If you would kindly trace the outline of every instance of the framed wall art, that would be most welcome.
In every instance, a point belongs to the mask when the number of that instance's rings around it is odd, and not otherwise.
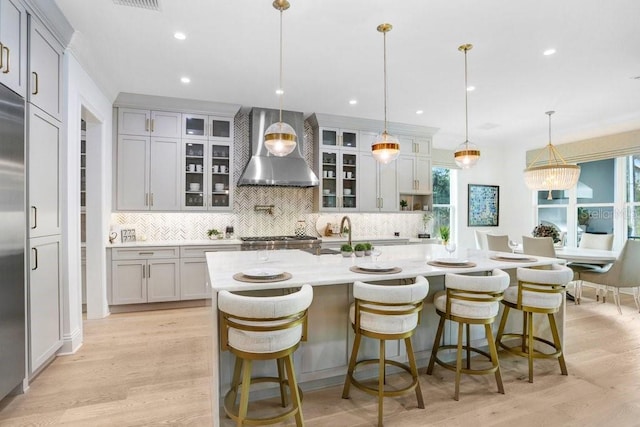
[[[468,184],[468,227],[481,227],[493,226],[497,227],[499,224],[499,186],[491,185]]]

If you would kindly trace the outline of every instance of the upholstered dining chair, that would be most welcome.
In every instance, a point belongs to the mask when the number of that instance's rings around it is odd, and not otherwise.
[[[600,234],[584,233],[581,237],[579,245],[579,248],[587,249],[612,250],[614,238],[614,234]],[[610,264],[578,263],[573,262],[567,265],[576,272],[580,271],[600,269]],[[577,304],[580,304],[582,293],[582,280],[575,280],[575,299]],[[606,287],[596,285],[596,300],[598,301],[602,292],[603,294],[603,301],[606,297]]]
[[[507,252],[511,252],[511,249],[508,244],[509,240],[509,235],[496,235],[488,234],[486,235],[488,250],[492,251]]]
[[[351,385],[378,398],[378,426],[383,426],[383,400],[385,396],[398,396],[415,392],[419,408],[424,409],[424,403],[419,381],[416,362],[411,341],[411,337],[420,321],[423,302],[428,293],[429,283],[425,277],[418,276],[412,285],[378,285],[355,281],[353,287],[355,301],[350,308],[349,316],[355,334],[355,338],[343,390],[342,398],[348,399]],[[386,365],[398,367],[411,374],[412,382],[402,389],[385,389],[385,379]],[[385,340],[404,340],[409,365],[385,357]],[[379,340],[379,358],[356,361],[362,338],[366,337]],[[367,385],[356,378],[354,373],[359,366],[378,363],[378,376],[377,387]]]
[[[529,255],[548,257],[555,258],[556,256],[553,239],[550,237],[537,237],[523,236],[523,253]]]
[[[427,371],[430,376],[433,372],[435,363],[456,373],[454,400],[459,400],[461,374],[480,375],[494,374],[499,392],[505,394],[501,376],[497,352],[491,326],[499,312],[499,302],[502,298],[504,290],[509,286],[510,279],[507,273],[498,269],[494,269],[489,276],[477,276],[448,273],[445,277],[445,291],[438,292],[434,297],[434,304],[440,319]],[[470,325],[484,325],[489,352],[471,345]],[[453,344],[441,344],[446,320],[457,323],[457,342]],[[490,362],[492,366],[478,368],[477,363],[472,367],[472,353],[486,357]],[[452,363],[439,358],[439,351],[456,349],[456,361]],[[466,332],[466,342],[463,342],[463,331]]]
[[[236,359],[230,390],[224,397],[224,412],[240,426],[245,424],[258,425],[272,424],[294,416],[298,427],[304,425],[301,403],[302,397],[297,384],[293,362],[293,353],[298,347],[301,340],[306,340],[307,322],[307,310],[313,300],[313,288],[309,285],[303,285],[299,291],[284,296],[262,297],[237,295],[226,291],[220,291],[218,295],[218,304],[220,312],[220,345],[222,350],[229,350],[235,355]],[[282,411],[274,416],[259,418],[248,418],[249,392],[252,382],[272,382],[279,383]],[[253,360],[276,360],[278,377],[270,377],[250,378]],[[287,404],[286,386],[291,397],[291,405]],[[240,403],[236,403],[240,388]],[[283,376],[286,367],[286,380]]]
[[[613,288],[615,302],[619,313],[622,314],[620,303],[620,288],[632,288],[633,294],[637,309],[640,311],[640,240],[627,240],[617,260],[609,268],[576,270],[575,273],[579,281],[584,281],[605,287],[605,296],[603,296],[603,302],[605,301],[607,288]]]
[[[487,237],[489,231],[479,230],[475,230],[474,233],[475,237],[476,247],[479,250],[488,250]]]

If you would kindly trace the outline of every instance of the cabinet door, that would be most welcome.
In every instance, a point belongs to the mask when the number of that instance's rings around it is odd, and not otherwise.
[[[342,191],[341,182],[338,178],[340,171],[340,151],[321,150],[320,154],[321,162],[321,182],[320,187],[321,193],[319,197],[321,197],[320,209],[323,211],[337,211],[340,205],[339,200]]]
[[[27,56],[26,52],[27,42],[27,16],[25,8],[16,0],[2,0],[0,3],[0,42],[1,46],[0,57],[0,83],[4,84],[14,91],[24,97],[26,92],[27,62]]]
[[[421,193],[432,193],[432,176],[431,159],[427,157],[417,156],[415,159],[415,165],[414,169],[415,171],[415,178],[417,185],[417,190]]]
[[[150,143],[149,170],[149,206],[151,210],[180,210],[180,167],[181,163],[180,156],[180,139],[151,138]]]
[[[151,122],[150,126],[151,136],[161,137],[178,138],[181,136],[181,127],[182,125],[180,113],[157,111],[151,111]]]
[[[397,212],[399,209],[398,195],[397,172],[398,162],[392,162],[388,164],[380,164],[379,167],[378,181],[379,185],[379,196],[381,200],[380,209],[381,212]]]
[[[369,152],[359,152],[359,182],[360,180],[359,193],[360,211],[371,212],[378,211],[379,209],[380,202],[378,190],[378,165],[372,154]]]
[[[147,270],[147,262],[143,260],[129,260],[127,261],[112,261],[112,273],[111,277],[112,283],[112,297],[111,301],[113,305],[122,304],[147,303],[147,288],[146,284]]]
[[[398,187],[400,192],[412,192],[416,190],[417,186],[416,179],[414,173],[414,166],[415,156],[411,154],[404,155],[404,154],[398,157],[396,161],[398,164]]]
[[[149,136],[150,130],[150,111],[146,110],[122,108],[118,108],[118,133],[121,134],[143,136]]]
[[[29,263],[30,267],[29,276],[29,309],[29,372],[33,373],[45,363],[49,358],[55,354],[62,345],[62,319],[61,315],[62,297],[59,266],[61,261],[60,254],[60,235],[35,239],[30,239]]]
[[[208,184],[209,199],[208,203],[209,209],[218,210],[229,210],[233,205],[232,197],[234,180],[233,179],[233,150],[231,145],[220,142],[212,142],[209,146],[210,170],[210,181]]]
[[[182,136],[191,139],[199,139],[204,140],[208,139],[207,129],[208,125],[208,116],[204,115],[190,114],[182,114]]]
[[[357,153],[341,152],[341,169],[338,177],[342,191],[341,208],[346,211],[353,210],[351,211],[359,210],[359,202],[358,173],[358,157]]]
[[[149,158],[148,154],[150,141],[148,137],[134,136],[125,136],[118,137],[117,158],[117,209],[122,210],[149,210],[148,183]]]
[[[30,73],[29,101],[61,121],[61,86],[61,70],[62,48],[40,22],[30,15],[29,20],[29,69]]]
[[[208,175],[209,165],[207,162],[207,146],[205,142],[201,141],[195,141],[183,140],[183,152],[184,164],[182,165],[183,171],[182,190],[183,196],[182,205],[185,210],[203,210],[207,204],[206,195],[208,190],[205,187],[208,181],[204,178]]]
[[[183,300],[211,298],[211,290],[207,283],[207,266],[206,259],[201,259],[196,258],[192,259],[182,259],[180,267],[180,299]]]
[[[29,237],[37,237],[60,234],[60,224],[61,226],[60,209],[59,158],[60,154],[60,123],[50,117],[35,107],[29,106],[28,141],[28,195],[30,212],[29,220],[30,224]]]
[[[233,119],[226,117],[212,116],[208,116],[208,126],[207,133],[210,140],[215,140],[219,141],[232,142],[233,140]]]
[[[180,299],[179,264],[179,260],[149,260],[147,263],[147,302],[175,301]]]

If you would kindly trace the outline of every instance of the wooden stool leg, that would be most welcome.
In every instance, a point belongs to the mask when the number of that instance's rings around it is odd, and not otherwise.
[[[499,346],[501,342],[504,331],[508,317],[510,307],[503,305],[504,308],[501,320],[499,326],[495,342],[497,347],[498,346]]]
[[[412,338],[408,337],[404,339],[411,372],[414,381],[416,381],[416,388],[415,390],[419,408],[424,409],[424,405],[423,396],[421,390],[416,362],[411,340]]]
[[[297,411],[295,415],[296,422],[296,426],[300,427],[304,426],[304,422],[302,413],[301,398],[299,393],[298,386],[295,374],[293,362],[293,356],[290,352],[284,359],[284,364],[286,368],[288,381],[292,399],[292,404],[294,408],[297,408]]]
[[[281,399],[281,404],[283,408],[287,406],[287,397],[285,388],[284,367],[284,362],[283,358],[279,358],[276,362],[277,362],[277,366],[279,382],[280,391]]]
[[[526,352],[527,337],[528,329],[528,315],[527,313],[523,311],[523,318],[522,335],[522,339],[521,348],[522,352]]]
[[[430,375],[432,374],[438,349],[440,345],[440,340],[443,334],[445,320],[444,316],[440,316],[440,319],[437,331],[435,337],[431,355],[427,370],[427,374]]]
[[[234,370],[232,379],[231,384],[231,391],[233,398],[233,404],[235,404],[237,397],[238,386],[240,383],[240,377],[242,365],[242,359],[236,356],[235,359]]]
[[[470,326],[469,324],[465,324],[466,334],[466,344],[467,348],[466,355],[466,367],[467,369],[471,369],[471,343]]]
[[[243,360],[243,365],[242,386],[240,399],[240,403],[238,415],[237,426],[240,427],[243,425],[244,421],[247,416],[248,409],[249,395],[251,376],[252,360]]]
[[[349,397],[351,381],[355,367],[360,344],[361,340],[361,335],[356,331],[354,344],[353,346],[349,364],[342,395],[342,399],[348,399]]]
[[[384,391],[385,377],[384,379],[385,367],[385,359],[386,355],[385,348],[385,340],[380,339],[379,342],[379,362],[378,395],[378,426],[381,427],[383,426],[383,413]]]
[[[462,353],[463,347],[462,349],[463,329],[464,325],[458,322],[458,334],[456,362],[455,390],[454,400],[459,401],[459,392],[461,376],[462,364]]]
[[[555,314],[549,313],[548,316],[555,346],[557,351],[561,352],[560,353],[558,358],[561,370],[562,375],[568,375],[564,354],[561,343],[554,315]]]
[[[528,335],[528,354],[529,376],[529,382],[533,384],[533,372],[534,346],[533,323],[533,312],[526,312],[527,319]]]
[[[492,329],[490,324],[485,324],[485,329],[486,337],[491,357],[492,366],[496,367],[495,376],[498,388],[498,390],[501,394],[505,393],[502,381],[496,345],[493,339]]]

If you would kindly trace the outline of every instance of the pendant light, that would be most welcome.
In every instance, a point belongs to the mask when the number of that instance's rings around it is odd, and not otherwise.
[[[549,141],[546,147],[542,149],[534,159],[524,171],[524,179],[526,184],[529,189],[539,191],[544,190],[548,191],[548,200],[552,199],[552,190],[567,190],[574,187],[577,183],[580,175],[580,166],[567,163],[557,150],[551,143],[551,116],[556,112],[552,111],[545,112],[549,118]],[[534,166],[538,160],[546,151],[548,157],[547,163],[539,166]]]
[[[454,159],[456,164],[463,169],[468,169],[474,166],[478,161],[480,157],[480,152],[477,146],[469,141],[468,132],[468,94],[467,71],[467,52],[473,48],[473,44],[466,44],[459,46],[458,50],[464,52],[465,62],[465,142],[458,146],[454,153]]]
[[[278,92],[280,97],[279,121],[270,125],[265,132],[264,137],[265,146],[270,153],[276,156],[281,157],[287,156],[295,149],[297,140],[297,135],[292,126],[282,121],[283,94],[284,94],[282,82],[283,55],[282,30],[282,21],[283,11],[290,7],[290,3],[286,0],[274,0],[273,7],[280,11],[280,63],[279,86]]]
[[[383,164],[387,164],[395,160],[399,154],[400,148],[398,139],[387,132],[387,83],[386,60],[386,33],[392,29],[392,25],[388,23],[384,23],[377,26],[377,31],[383,33],[383,44],[384,54],[383,58],[384,64],[384,131],[378,135],[371,146],[373,156],[375,160]]]

